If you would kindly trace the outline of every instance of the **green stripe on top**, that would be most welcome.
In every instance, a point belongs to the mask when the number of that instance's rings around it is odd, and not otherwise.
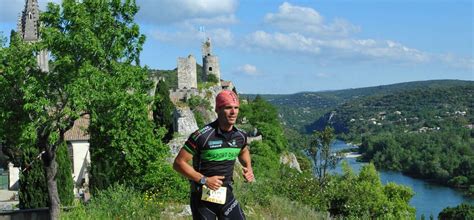
[[[185,144],[183,147],[186,151],[193,155],[195,155],[195,151],[191,148]]]
[[[235,160],[240,153],[241,149],[239,148],[216,148],[218,149],[203,150],[201,153],[201,159],[209,161],[220,161],[231,160]]]

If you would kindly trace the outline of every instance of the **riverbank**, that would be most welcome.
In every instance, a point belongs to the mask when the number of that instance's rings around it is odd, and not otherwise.
[[[454,207],[464,202],[474,204],[474,199],[465,196],[460,191],[441,185],[433,183],[420,179],[405,175],[399,172],[384,170],[378,170],[382,183],[385,184],[392,182],[410,187],[415,193],[409,204],[417,209],[416,215],[419,220],[423,214],[427,219],[432,215],[436,218],[443,209],[447,207]],[[357,161],[357,158],[351,157],[344,157],[334,171],[336,173],[342,173],[341,162],[346,161],[351,168],[357,173],[363,165],[368,164],[365,162],[361,162]],[[348,146],[344,142],[337,140],[333,146],[333,150],[338,151],[347,148],[352,147],[352,145]]]

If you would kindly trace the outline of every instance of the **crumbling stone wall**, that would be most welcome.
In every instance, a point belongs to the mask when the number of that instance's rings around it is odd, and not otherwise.
[[[179,57],[177,62],[178,66],[178,71],[177,69],[178,77],[178,89],[197,89],[197,77],[196,66],[196,62],[195,58],[191,55],[190,55],[186,58]]]

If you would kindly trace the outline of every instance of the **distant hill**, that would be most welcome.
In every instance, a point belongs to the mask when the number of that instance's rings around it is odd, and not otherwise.
[[[320,130],[327,125],[334,127],[337,133],[351,133],[359,136],[380,133],[381,131],[420,132],[443,129],[447,127],[465,127],[474,123],[474,118],[472,113],[474,102],[474,82],[469,84],[441,86],[409,89],[363,97],[356,99],[350,100],[343,104],[338,106],[311,124],[306,126],[306,130]],[[348,139],[357,139],[355,136]]]
[[[260,95],[265,99],[277,107],[284,124],[301,132],[309,133],[316,129],[320,128],[323,124],[324,116],[328,117],[332,111],[341,106],[352,106],[355,104],[348,104],[358,99],[362,104],[364,98],[371,97],[380,97],[392,97],[398,95],[409,96],[410,91],[417,91],[418,95],[426,95],[422,91],[437,91],[440,93],[430,94],[435,96],[438,94],[441,99],[444,90],[448,91],[458,87],[463,87],[472,88],[474,85],[474,81],[448,80],[432,80],[428,81],[420,81],[394,84],[390,85],[332,91],[316,92],[305,92],[287,95]],[[244,97],[254,98],[256,94],[243,94]],[[415,101],[419,99],[423,102],[423,97],[410,97]],[[339,132],[343,131],[344,126],[336,130]],[[389,102],[393,106],[399,105],[395,102]],[[432,98],[437,100],[436,96]],[[372,103],[366,103],[368,106]],[[412,102],[407,105],[413,105]]]

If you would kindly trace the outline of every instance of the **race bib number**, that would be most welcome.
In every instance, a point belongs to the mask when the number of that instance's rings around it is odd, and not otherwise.
[[[201,200],[219,204],[225,204],[226,198],[226,194],[227,188],[225,187],[220,187],[220,188],[216,190],[212,190],[207,187],[208,186],[203,185],[202,189],[202,193]]]

